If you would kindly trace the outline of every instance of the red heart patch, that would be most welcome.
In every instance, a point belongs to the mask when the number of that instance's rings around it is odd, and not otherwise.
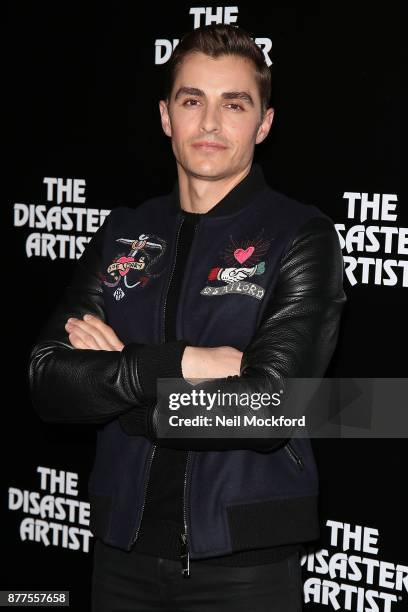
[[[135,258],[131,257],[122,256],[116,260],[118,263],[122,263],[133,262]],[[122,270],[120,269],[118,270],[120,275],[123,276],[127,274],[130,268],[126,268]]]
[[[237,261],[241,264],[251,257],[255,249],[255,247],[254,246],[250,246],[245,249],[239,248],[234,251],[234,256]]]

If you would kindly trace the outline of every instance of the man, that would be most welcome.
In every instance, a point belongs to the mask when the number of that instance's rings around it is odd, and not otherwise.
[[[302,542],[318,538],[318,477],[310,443],[308,439],[266,438],[242,439],[234,435],[203,440],[158,438],[159,415],[156,384],[160,378],[214,379],[218,389],[228,391],[238,385],[247,393],[278,390],[287,378],[323,377],[336,344],[340,317],[345,298],[342,285],[343,263],[337,235],[331,219],[314,206],[306,206],[275,191],[266,184],[261,167],[253,161],[254,149],[270,132],[274,110],[269,107],[271,76],[260,50],[245,31],[235,26],[218,25],[199,28],[183,37],[168,64],[166,97],[159,104],[163,130],[171,141],[179,175],[171,194],[150,199],[134,209],[115,208],[83,252],[65,295],[42,331],[30,357],[30,383],[34,407],[46,422],[98,423],[96,458],[89,482],[92,532],[96,536],[93,581],[93,610],[229,610],[293,612],[301,609],[302,595],[299,558]]]

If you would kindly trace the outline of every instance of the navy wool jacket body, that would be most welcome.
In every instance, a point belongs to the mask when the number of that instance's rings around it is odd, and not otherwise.
[[[277,392],[287,378],[323,378],[337,342],[341,314],[346,298],[343,288],[343,261],[338,237],[332,220],[315,206],[304,204],[272,189],[266,182],[259,164],[253,163],[251,189],[244,189],[245,180],[233,189],[242,189],[238,207],[231,209],[214,208],[199,217],[184,270],[176,319],[176,340],[166,341],[166,318],[167,298],[177,254],[178,239],[185,215],[179,204],[177,182],[171,194],[153,197],[134,208],[124,207],[114,208],[84,250],[77,263],[70,283],[40,332],[30,352],[28,372],[32,403],[40,418],[49,423],[88,423],[97,425],[97,448],[88,486],[91,509],[91,532],[108,544],[129,551],[139,534],[153,457],[159,446],[186,449],[187,458],[184,482],[183,515],[186,552],[193,561],[242,551],[308,541],[319,538],[318,496],[319,478],[309,438],[298,438],[218,439],[159,439],[158,434],[158,410],[152,380],[181,375],[181,361],[185,346],[232,346],[243,352],[239,376],[216,379],[217,390],[233,391],[238,383],[240,392]],[[110,325],[125,345],[122,351],[73,349],[64,326],[68,317],[82,318],[85,313],[94,314]],[[154,377],[145,367],[154,362]]]

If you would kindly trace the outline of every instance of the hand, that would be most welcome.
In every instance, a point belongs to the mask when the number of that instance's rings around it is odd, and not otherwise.
[[[235,268],[233,267],[229,268],[225,268],[221,271],[219,275],[219,279],[225,282],[230,283],[237,281],[242,280],[251,276],[256,272],[256,266],[249,268]]]
[[[124,345],[110,326],[94,315],[86,314],[82,319],[72,318],[68,319],[65,328],[69,335],[69,340],[74,348],[83,349],[103,350],[114,351],[122,351]]]
[[[193,379],[223,378],[232,375],[239,375],[243,352],[230,346],[210,347],[201,347],[187,346],[184,351],[181,365],[183,376],[186,380]]]

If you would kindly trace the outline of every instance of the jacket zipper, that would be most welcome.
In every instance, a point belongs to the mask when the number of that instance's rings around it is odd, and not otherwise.
[[[181,557],[182,568],[181,572],[184,578],[190,578],[190,557],[188,539],[187,517],[186,498],[186,494],[187,476],[188,466],[190,458],[190,451],[188,451],[186,463],[184,482],[183,509],[184,531],[181,535],[182,547],[180,558]]]
[[[138,525],[136,529],[133,537],[131,541],[131,547],[137,539],[139,533],[142,521],[143,515],[144,510],[146,502],[146,496],[151,466],[154,456],[157,444],[153,443],[152,448],[151,454],[149,459],[144,490],[143,501],[140,518]],[[167,299],[168,292],[169,288],[173,275],[176,263],[178,243],[180,231],[184,218],[183,216],[179,225],[177,234],[176,239],[176,245],[175,256],[173,261],[173,265],[169,281],[167,286],[167,290],[164,304],[162,321],[163,323],[162,332],[163,339],[165,339],[165,314]]]
[[[293,461],[296,463],[300,470],[304,470],[304,465],[303,461],[299,455],[296,452],[291,445],[289,441],[284,447]]]
[[[166,341],[165,334],[165,319],[167,300],[169,290],[173,276],[176,264],[177,258],[179,238],[180,233],[182,225],[184,221],[184,215],[179,224],[177,233],[176,238],[175,255],[173,260],[173,264],[169,280],[167,286],[166,294],[164,304],[162,318],[162,337],[164,343]]]
[[[142,509],[141,510],[140,519],[131,542],[131,547],[136,540],[140,530],[146,500],[146,496],[149,479],[150,472],[151,466],[157,445],[158,444],[153,444],[151,454],[148,462],[148,466],[146,472],[146,477],[144,489]]]
[[[186,466],[184,478],[183,497],[183,510],[184,532],[181,533],[181,553],[180,555],[182,567],[181,572],[184,578],[189,578],[191,574],[190,573],[190,557],[188,537],[187,516],[186,497],[187,481],[187,477],[188,469],[190,458],[192,451],[187,452]],[[200,220],[198,220],[194,228],[194,235],[192,244],[195,238]]]

